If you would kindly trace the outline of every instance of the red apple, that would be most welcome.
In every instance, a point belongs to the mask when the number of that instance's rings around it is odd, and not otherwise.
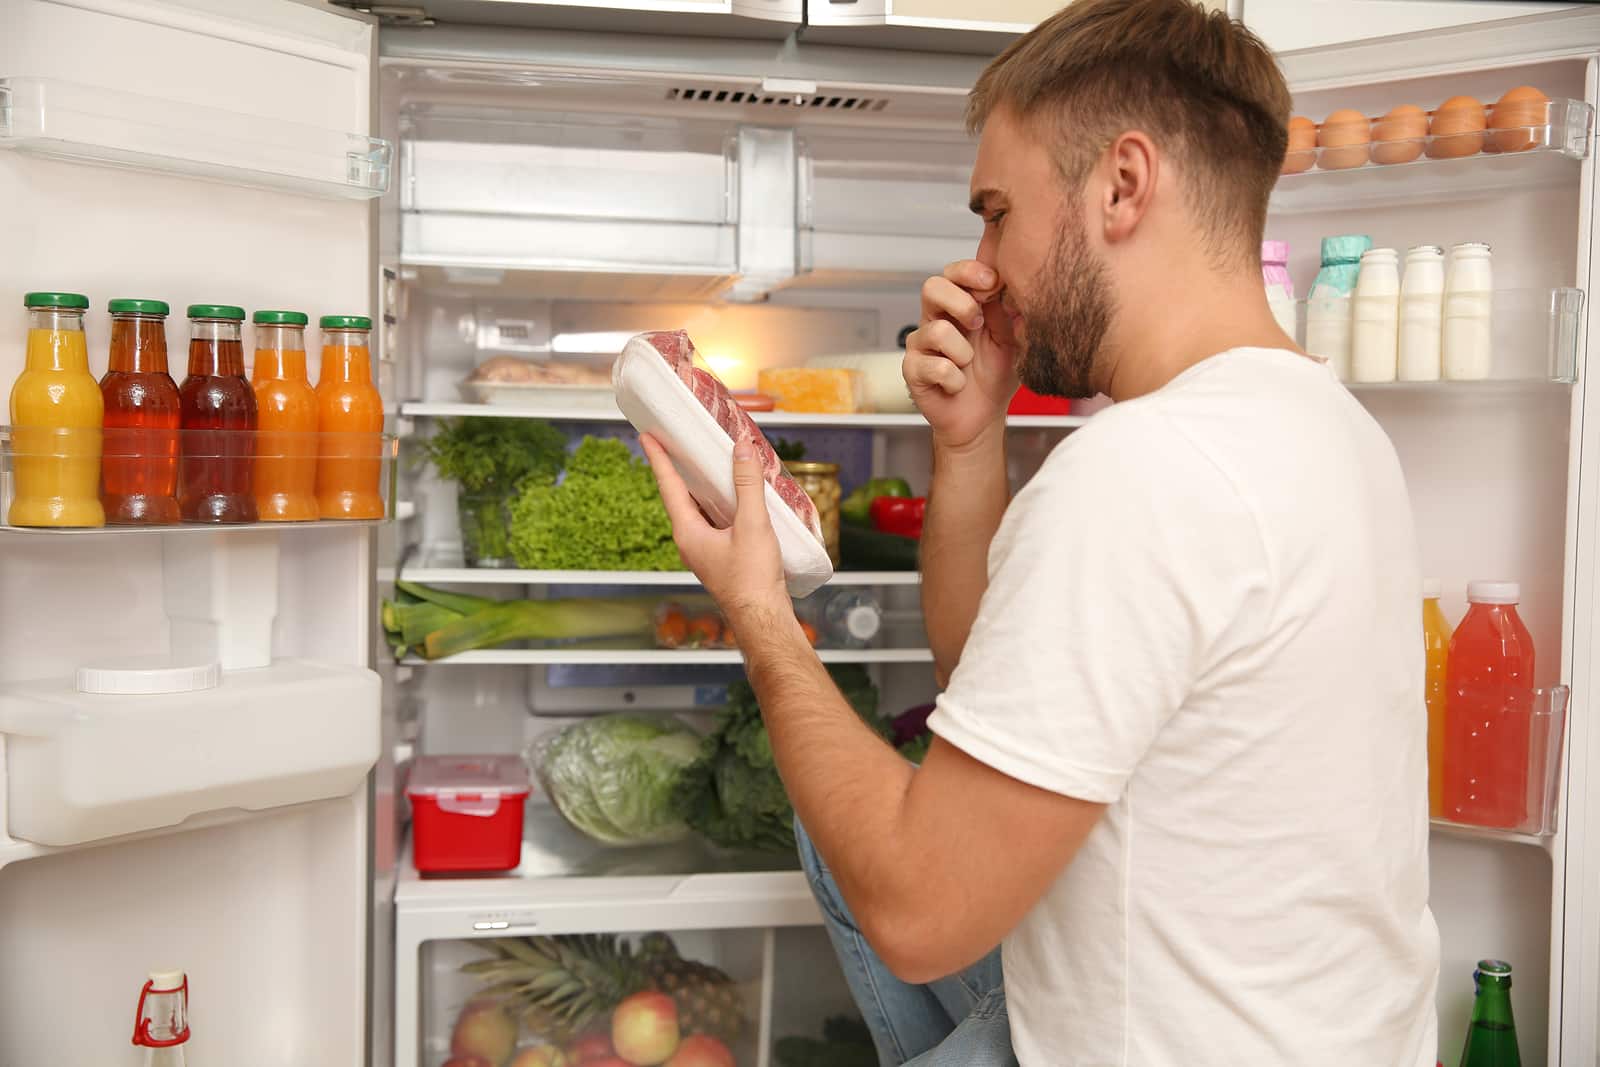
[[[613,1055],[609,1055],[602,1058],[591,1059],[583,1062],[583,1067],[637,1067],[628,1061]]]
[[[517,1025],[498,1004],[490,1001],[473,1001],[464,1008],[456,1022],[451,1041],[451,1055],[457,1057],[478,1057],[488,1062],[489,1067],[498,1067],[509,1059],[515,1046],[518,1029]]]
[[[570,1063],[576,1065],[586,1064],[589,1060],[615,1057],[615,1052],[608,1034],[590,1034],[576,1039],[568,1045],[566,1051]]]
[[[656,991],[645,991],[626,998],[617,1006],[612,1019],[612,1041],[618,1056],[636,1067],[654,1067],[665,1062],[678,1048],[680,1033],[676,1004],[670,996]]]
[[[735,1067],[734,1056],[724,1043],[713,1037],[702,1034],[695,1034],[684,1038],[677,1050],[666,1063],[664,1067]]]
[[[550,1045],[525,1048],[519,1051],[507,1067],[568,1067],[572,1062],[561,1048]]]

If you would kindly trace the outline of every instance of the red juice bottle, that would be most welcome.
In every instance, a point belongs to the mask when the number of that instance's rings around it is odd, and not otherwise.
[[[224,305],[190,305],[187,312],[191,322],[188,373],[179,390],[183,436],[179,502],[183,521],[206,523],[252,523],[259,515],[253,493],[254,438],[257,427],[257,407],[254,393],[245,375],[242,339],[243,308]]]
[[[102,464],[102,497],[108,523],[160,525],[180,522],[177,492],[180,413],[179,389],[168,372],[165,325],[170,306],[158,300],[120,299],[108,303],[112,319],[108,370],[100,382],[104,406],[104,440]]]
[[[1469,609],[1451,637],[1447,663],[1443,815],[1448,820],[1481,826],[1510,829],[1524,824],[1528,814],[1530,723],[1533,706],[1535,655],[1531,636],[1515,609],[1521,594],[1517,583],[1474,581],[1468,585]]]

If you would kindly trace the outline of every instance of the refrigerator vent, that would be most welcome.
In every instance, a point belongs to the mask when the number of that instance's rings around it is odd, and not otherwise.
[[[791,93],[773,93],[745,90],[688,86],[668,87],[666,94],[666,101],[681,103],[714,104],[862,112],[881,112],[889,105],[889,99],[885,97],[856,96],[822,93],[811,94]]]

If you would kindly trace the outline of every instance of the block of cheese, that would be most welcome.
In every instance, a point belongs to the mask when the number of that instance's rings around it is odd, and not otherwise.
[[[863,384],[860,372],[851,369],[803,367],[762,369],[758,374],[758,390],[773,397],[779,410],[799,413],[838,414],[855,413],[863,408]]]

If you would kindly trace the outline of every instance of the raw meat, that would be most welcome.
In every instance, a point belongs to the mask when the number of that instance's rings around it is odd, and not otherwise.
[[[500,356],[485,361],[476,368],[467,381],[488,383],[601,387],[610,383],[610,369],[566,363],[556,363],[526,360],[514,357]]]
[[[749,414],[744,410],[715,376],[693,364],[695,349],[687,333],[681,330],[652,332],[642,335],[658,353],[699,402],[735,443],[748,442],[753,445],[766,481],[820,543],[824,540],[819,517],[813,503],[802,487],[784,470],[781,461]]]

